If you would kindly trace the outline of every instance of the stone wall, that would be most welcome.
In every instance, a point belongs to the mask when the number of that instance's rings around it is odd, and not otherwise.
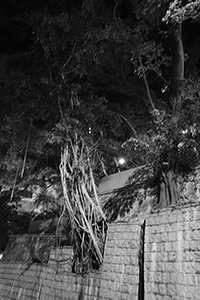
[[[140,235],[140,224],[119,224],[111,224],[109,227],[104,260],[101,270],[93,271],[89,274],[83,277],[79,275],[71,273],[72,251],[71,247],[66,247],[58,249],[51,249],[48,263],[33,263],[29,260],[29,256],[22,251],[23,255],[16,253],[13,256],[15,261],[11,260],[12,255],[10,255],[14,249],[10,248],[9,253],[5,253],[5,257],[0,263],[0,300],[22,299],[27,300],[32,299],[43,300],[47,299],[52,300],[56,299],[60,300],[65,299],[77,300],[89,299],[110,300],[137,299],[139,278],[138,259],[138,254]],[[25,237],[17,237],[18,243],[19,241],[22,247]],[[20,252],[20,244],[14,247],[16,252]]]
[[[100,270],[94,270],[85,276],[71,273],[73,251],[69,246],[57,249],[51,247],[51,251],[46,251],[43,263],[30,262],[30,256],[25,248],[25,241],[28,237],[17,237],[18,243],[12,241],[11,253],[5,253],[4,259],[0,261],[0,300],[16,299],[59,300],[65,299],[74,300],[155,300],[200,300],[200,205],[194,203],[190,205],[170,208],[151,213],[145,221],[145,227],[138,223],[130,223],[120,222],[109,225],[108,233],[105,251],[104,262]],[[142,247],[141,240],[142,227],[144,231],[144,253]],[[140,269],[138,258],[144,258],[144,262],[140,261]],[[28,238],[34,241],[34,236]],[[11,255],[15,248],[15,255]],[[23,255],[19,254],[21,248]]]
[[[101,284],[100,289],[100,299],[126,300],[131,299],[138,299],[139,270],[138,265],[138,255],[140,239],[140,224],[126,224],[121,223],[110,225],[109,230],[104,261],[102,268]]]
[[[191,206],[186,206],[174,209],[174,208],[165,209],[160,212],[156,212],[151,214],[146,221],[145,244],[145,300],[176,300],[199,300],[200,298],[200,206],[194,204]]]

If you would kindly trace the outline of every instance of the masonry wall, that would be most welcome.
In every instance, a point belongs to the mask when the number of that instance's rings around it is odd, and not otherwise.
[[[56,250],[52,249],[48,263],[43,264],[39,263],[31,263],[28,259],[29,256],[23,248],[23,255],[20,254],[24,240],[29,237],[18,237],[18,242],[16,250],[13,256],[15,261],[12,261],[12,253],[14,252],[11,246],[10,253],[5,254],[4,260],[0,261],[0,300],[31,299],[44,300],[65,299],[78,300],[85,299],[114,300],[138,299],[138,286],[139,280],[138,257],[138,253],[140,237],[140,224],[111,224],[109,227],[104,260],[101,270],[94,271],[84,277],[71,273],[71,265],[73,253],[70,247],[61,248]],[[19,261],[20,260],[27,260],[27,262]]]
[[[147,217],[144,230],[144,256],[141,246],[141,223],[121,222],[109,225],[108,234],[105,251],[104,262],[100,270],[91,272],[84,277],[71,273],[72,255],[72,249],[68,247],[57,249],[51,249],[49,260],[44,254],[44,263],[31,263],[24,243],[28,236],[17,237],[18,243],[12,241],[11,245],[16,245],[10,248],[10,253],[5,253],[4,260],[0,260],[0,300],[16,299],[25,300],[33,299],[42,300],[60,300],[64,299],[75,300],[138,300],[200,300],[200,206],[197,202],[189,205],[165,209],[159,212],[152,213]],[[144,257],[144,268],[139,269],[139,258]],[[139,294],[139,287],[144,286],[144,293]],[[51,239],[44,245],[50,245]]]
[[[102,268],[101,278],[100,293],[100,299],[113,299],[119,300],[138,299],[139,272],[138,261],[138,255],[140,240],[140,224],[126,224],[120,223],[110,225],[104,261]]]
[[[146,221],[145,244],[145,300],[199,300],[200,298],[200,206],[194,203],[187,206],[181,207],[176,209],[172,208],[166,209],[156,213],[151,214]]]

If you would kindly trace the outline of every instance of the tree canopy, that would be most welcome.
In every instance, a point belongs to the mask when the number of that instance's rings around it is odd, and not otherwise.
[[[2,163],[9,163],[10,169],[9,176],[4,176],[4,181],[9,181],[13,189],[34,179],[33,174],[43,173],[45,179],[52,173],[67,186],[72,188],[74,198],[80,192],[73,180],[75,175],[82,182],[91,166],[96,182],[103,176],[117,171],[116,157],[124,153],[128,159],[125,168],[147,164],[153,166],[155,174],[159,176],[159,184],[169,183],[172,173],[187,172],[199,163],[200,71],[200,41],[198,33],[200,26],[200,3],[196,0],[171,1],[125,0],[27,1],[18,2],[14,1],[2,1],[1,6],[2,17],[0,25],[4,30],[5,34],[1,36],[2,44],[1,52],[10,54],[5,76],[0,92],[1,110],[0,135],[1,139],[0,152]],[[65,152],[71,155],[66,165],[62,158]],[[91,208],[91,219],[96,219],[96,212]],[[165,206],[170,201],[164,201],[161,207]],[[80,151],[87,148],[87,155]],[[60,172],[67,175],[60,179]],[[87,145],[78,150],[79,145]],[[88,200],[92,208],[95,204]],[[87,161],[84,169],[82,164]],[[98,247],[93,244],[97,252]],[[65,198],[69,197],[66,191]],[[72,216],[74,222],[78,221]]]
[[[194,28],[199,28],[199,6],[198,1],[127,1],[102,1],[98,2],[94,0],[80,1],[54,1],[23,1],[19,4],[12,2],[2,2],[2,28],[9,28],[13,32],[17,32],[11,40],[3,43],[7,49],[1,51],[6,52],[11,47],[10,53],[13,54],[7,66],[7,71],[1,92],[1,120],[2,154],[8,153],[23,157],[30,131],[30,142],[28,156],[32,158],[38,158],[48,143],[48,137],[63,117],[79,121],[84,134],[91,133],[90,137],[94,138],[112,146],[119,145],[135,134],[140,135],[155,128],[153,118],[160,120],[173,116],[176,124],[179,117],[189,113],[187,107],[193,107],[187,122],[193,124],[198,117],[199,79],[199,53],[198,49],[199,37],[194,34]]]
[[[97,177],[117,171],[117,167],[113,159],[125,151],[129,158],[128,167],[152,161],[158,161],[157,157],[164,157],[172,144],[176,147],[186,136],[181,133],[186,130],[189,137],[195,131],[196,139],[199,131],[199,50],[199,36],[195,32],[200,28],[199,13],[199,1],[145,1],[129,0],[97,1],[93,0],[61,1],[54,0],[50,1],[21,1],[20,3],[8,1],[1,2],[1,27],[5,32],[1,37],[3,42],[1,52],[11,54],[7,64],[5,77],[1,87],[1,127],[0,131],[1,141],[0,151],[2,164],[11,161],[10,179],[13,183],[18,167],[21,178],[49,167],[58,173],[60,160],[60,147],[71,131],[78,131],[90,145],[97,145],[99,158],[96,168]]]

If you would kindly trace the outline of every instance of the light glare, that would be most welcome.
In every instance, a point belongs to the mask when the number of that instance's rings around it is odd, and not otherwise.
[[[125,159],[123,157],[118,159],[118,163],[121,165],[125,164]]]

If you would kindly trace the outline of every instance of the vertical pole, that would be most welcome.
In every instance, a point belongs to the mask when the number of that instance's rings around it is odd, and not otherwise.
[[[144,282],[144,253],[145,235],[145,225],[146,221],[144,221],[141,226],[140,235],[140,246],[138,255],[139,273],[139,279],[138,296],[138,300],[143,300],[145,299]]]

